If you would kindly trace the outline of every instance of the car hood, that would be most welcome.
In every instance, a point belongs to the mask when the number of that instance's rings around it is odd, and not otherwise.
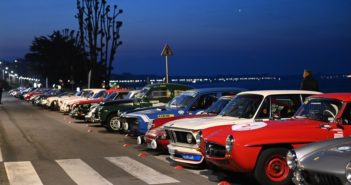
[[[301,147],[295,150],[296,155],[299,160],[302,161],[307,158],[316,153],[318,153],[323,152],[332,148],[338,147],[341,146],[347,146],[351,147],[351,138],[339,138],[337,139],[331,139],[320,142],[312,143]],[[344,152],[350,152],[350,157],[351,155],[351,151],[346,151]]]
[[[79,97],[80,98],[77,98],[65,100],[64,101],[65,104],[72,104],[78,102],[82,100],[89,100],[87,98],[83,98]]]
[[[96,98],[98,99],[91,99],[85,100],[81,100],[75,104],[79,105],[86,104],[97,103],[101,102],[105,99],[101,98]]]
[[[132,99],[124,99],[120,100],[115,100],[103,102],[101,105],[104,106],[109,106],[121,104],[127,104],[131,103],[131,104],[135,101]]]
[[[330,171],[341,174],[345,172],[345,168],[347,163],[351,161],[351,138],[345,138],[339,139],[330,140],[323,142],[319,145],[317,143],[318,148],[299,159],[299,164],[305,169],[322,172],[326,171],[325,167],[328,166],[328,171]],[[316,144],[311,144],[303,148],[314,148]],[[299,150],[297,152],[300,156]]]
[[[61,101],[67,101],[75,99],[82,98],[79,96],[68,96],[66,97],[62,97],[58,99]]]
[[[164,126],[168,127],[184,129],[193,130],[206,129],[206,128],[218,126],[223,125],[228,125],[239,124],[243,123],[252,122],[252,119],[248,119],[238,118],[226,116],[217,116],[213,117],[193,118],[188,118],[179,120],[171,121]]]
[[[52,101],[60,99],[56,96],[55,97],[51,97],[47,98],[48,101]]]
[[[223,126],[219,126],[212,128],[208,128],[212,131],[209,131],[205,129],[203,131],[203,137],[205,140],[206,141],[215,143],[219,144],[224,145],[227,137],[228,135],[232,134],[232,125],[221,125]]]

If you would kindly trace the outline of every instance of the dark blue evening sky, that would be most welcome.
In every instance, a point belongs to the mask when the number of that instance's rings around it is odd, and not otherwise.
[[[261,74],[265,73],[276,74],[301,74],[304,68],[308,68],[317,73],[351,73],[351,0],[200,0],[110,0],[110,4],[116,4],[125,11],[120,18],[124,23],[121,33],[123,44],[118,51],[114,71],[118,73],[125,72],[140,74],[164,74],[164,58],[160,56],[163,45],[167,42],[176,54],[169,59],[170,75]],[[48,35],[55,30],[59,30],[64,28],[77,29],[77,22],[74,17],[76,10],[76,0],[12,0],[0,2],[0,59],[7,59],[22,58],[29,49],[31,42],[35,36]]]

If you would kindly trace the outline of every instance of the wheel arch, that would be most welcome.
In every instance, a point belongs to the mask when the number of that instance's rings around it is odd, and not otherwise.
[[[288,143],[281,143],[277,144],[265,144],[260,146],[261,148],[256,160],[255,164],[255,168],[253,169],[256,169],[258,161],[258,159],[261,155],[263,151],[271,148],[285,148],[289,149],[289,150],[294,148],[292,144]]]

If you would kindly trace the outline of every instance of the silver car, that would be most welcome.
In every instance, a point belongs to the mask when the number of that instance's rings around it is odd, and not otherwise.
[[[290,169],[294,170],[293,182],[297,185],[351,185],[351,138],[342,138],[338,139],[327,140],[322,142],[313,143],[288,152],[287,157],[287,162]]]

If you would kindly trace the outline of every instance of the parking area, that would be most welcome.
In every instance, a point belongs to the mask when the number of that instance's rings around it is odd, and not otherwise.
[[[1,152],[0,159],[0,184],[124,184],[223,184],[228,183],[242,185],[256,183],[247,175],[230,173],[205,169],[189,169],[178,166],[169,159],[168,155],[151,152],[144,147],[136,145],[136,140],[121,134],[108,132],[97,124],[88,124],[80,121],[76,121],[65,115],[38,107],[34,107],[27,103],[4,94],[3,103],[0,107],[0,148]]]

